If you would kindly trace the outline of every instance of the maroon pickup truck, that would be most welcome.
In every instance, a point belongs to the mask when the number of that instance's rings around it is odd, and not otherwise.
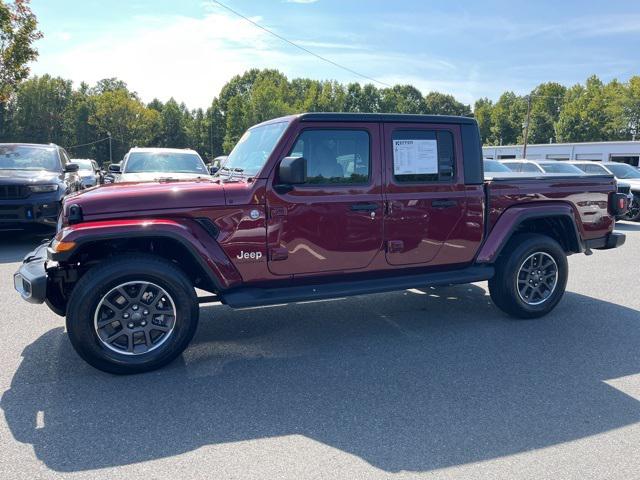
[[[615,178],[608,176],[484,179],[481,146],[476,122],[469,118],[410,115],[310,113],[274,119],[247,130],[216,175],[207,180],[112,184],[66,198],[56,237],[27,256],[14,279],[16,289],[28,302],[45,303],[56,313],[64,316],[73,347],[90,365],[114,373],[136,373],[166,365],[186,348],[196,329],[201,302],[215,299],[231,307],[247,307],[488,280],[491,297],[499,308],[517,318],[541,317],[555,307],[563,295],[568,276],[567,255],[621,246],[626,236],[614,232],[614,217],[626,208],[626,197],[616,193]],[[196,287],[213,295],[198,297]]]

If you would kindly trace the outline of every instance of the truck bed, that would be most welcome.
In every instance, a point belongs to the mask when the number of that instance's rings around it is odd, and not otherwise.
[[[485,181],[487,230],[491,231],[500,217],[507,208],[542,202],[548,203],[553,202],[570,206],[573,211],[582,235],[584,239],[600,238],[613,230],[614,220],[608,212],[609,195],[616,192],[616,181],[614,177],[609,175],[596,175],[534,176],[528,177],[508,177],[502,178],[498,177]]]

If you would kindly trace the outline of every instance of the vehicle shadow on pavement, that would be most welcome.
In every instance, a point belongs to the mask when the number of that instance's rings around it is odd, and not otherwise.
[[[51,238],[55,232],[35,233],[31,233],[16,231],[4,231],[0,230],[0,264],[5,263],[21,262],[28,252],[33,250],[46,239]]]
[[[604,381],[640,372],[640,311],[569,292],[556,310],[543,320],[511,321],[492,306],[484,289],[475,284],[401,292],[282,307],[234,311],[223,306],[204,307],[197,338],[179,361],[160,371],[129,377],[110,376],[92,369],[76,357],[62,328],[52,329],[24,350],[21,364],[0,403],[11,431],[16,440],[33,445],[37,457],[53,470],[68,472],[115,466],[174,456],[207,445],[298,434],[359,457],[384,471],[425,471],[504,456],[578,439],[640,421],[640,403]]]

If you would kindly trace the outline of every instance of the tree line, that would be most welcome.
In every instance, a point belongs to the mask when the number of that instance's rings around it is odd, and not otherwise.
[[[109,159],[109,145],[104,139],[111,135],[114,161],[118,161],[131,146],[190,147],[209,159],[229,152],[246,129],[252,125],[274,117],[306,111],[351,112],[386,112],[474,116],[479,124],[483,143],[488,145],[522,143],[523,125],[530,100],[529,143],[619,140],[629,140],[640,132],[640,75],[624,83],[615,80],[605,83],[593,75],[585,82],[568,88],[557,83],[542,83],[527,96],[505,91],[495,103],[485,97],[477,101],[473,108],[458,101],[451,95],[435,92],[424,95],[412,85],[397,85],[391,88],[378,88],[371,84],[350,83],[346,85],[333,81],[319,81],[306,78],[289,79],[279,71],[253,69],[231,79],[207,109],[190,109],[172,98],[165,103],[155,99],[147,104],[122,81],[114,78],[101,80],[92,86],[82,83],[76,89],[70,80],[46,75],[29,78],[19,85],[15,94],[3,107],[0,141],[47,143],[51,142],[66,146],[73,157],[97,159],[103,163]]]
[[[318,111],[337,112],[381,112],[472,116],[477,119],[483,143],[489,145],[522,143],[525,119],[530,112],[528,142],[533,143],[620,140],[629,140],[640,134],[640,75],[625,82],[614,80],[605,83],[594,75],[581,84],[567,87],[555,82],[542,83],[526,95],[504,92],[496,102],[482,97],[471,107],[444,93],[430,92],[425,95],[413,85],[398,85],[388,88],[378,88],[372,84],[342,83],[299,78],[290,80],[275,69],[252,69],[228,81],[208,108],[191,109],[172,98],[165,103],[157,99],[146,103],[121,80],[114,78],[104,79],[91,86],[83,82],[76,88],[70,80],[46,75],[29,77],[29,63],[36,60],[38,53],[33,44],[42,37],[28,0],[15,0],[11,3],[0,0],[0,142],[56,143],[67,148],[74,158],[95,158],[103,164],[109,160],[110,148],[106,139],[111,138],[113,161],[119,161],[131,146],[191,147],[208,159],[229,152],[247,128],[262,121],[287,114]]]

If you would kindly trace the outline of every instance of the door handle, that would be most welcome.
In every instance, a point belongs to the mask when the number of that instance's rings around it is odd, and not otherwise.
[[[458,201],[456,200],[447,199],[444,199],[440,200],[432,200],[431,204],[432,208],[440,208],[438,209],[450,208],[454,207],[458,205]]]
[[[372,212],[377,210],[381,207],[376,203],[357,203],[359,204],[355,204],[351,205],[350,209],[353,211],[357,211]]]

